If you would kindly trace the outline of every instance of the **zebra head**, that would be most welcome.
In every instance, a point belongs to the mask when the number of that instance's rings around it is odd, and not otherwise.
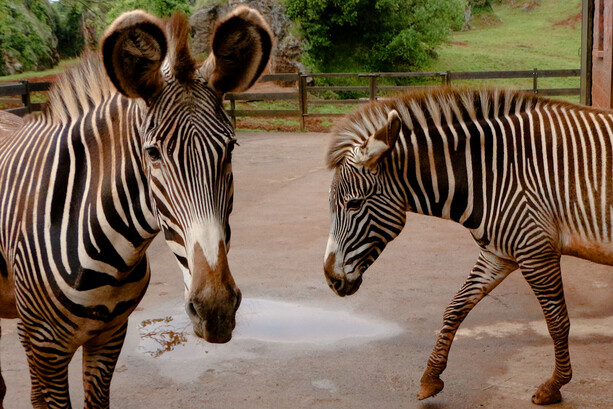
[[[402,128],[402,123],[397,111],[391,110],[388,115],[386,124],[362,140],[356,141],[355,132],[341,132],[333,137],[333,143],[328,154],[329,164],[335,171],[330,190],[331,228],[324,260],[324,271],[330,288],[340,296],[351,295],[357,291],[362,281],[362,274],[379,256],[388,242],[394,239],[401,232],[406,220],[406,207],[405,200],[397,195],[394,186],[394,166],[388,155],[393,151]],[[339,151],[344,151],[339,157]]]
[[[108,75],[121,94],[137,101],[142,113],[142,121],[134,127],[141,145],[141,161],[155,218],[183,272],[185,284],[186,310],[192,321],[195,333],[210,342],[226,342],[230,340],[241,296],[229,269],[227,255],[230,245],[229,218],[233,203],[233,176],[231,162],[232,151],[236,143],[232,126],[222,104],[223,93],[244,91],[256,81],[267,64],[272,44],[270,29],[258,12],[246,7],[239,7],[218,23],[212,37],[212,51],[207,59],[199,68],[191,56],[188,47],[189,24],[184,16],[176,15],[166,22],[140,11],[125,13],[117,19],[107,31],[102,47],[103,59]]]

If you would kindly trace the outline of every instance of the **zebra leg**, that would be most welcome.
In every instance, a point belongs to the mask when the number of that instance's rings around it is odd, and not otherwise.
[[[440,375],[446,367],[449,351],[455,335],[460,325],[475,305],[498,285],[509,274],[517,268],[517,264],[500,258],[486,251],[482,251],[472,271],[460,290],[454,297],[444,313],[444,322],[433,351],[429,358],[427,367],[420,381],[420,391],[418,395],[419,400],[434,396],[444,388],[444,382],[440,379]]]
[[[53,348],[44,342],[44,337],[39,336],[43,341],[41,345],[37,345],[33,342],[27,330],[24,326],[22,322],[18,322],[18,332],[23,346],[24,346],[29,366],[31,382],[31,402],[34,409],[53,409],[57,408],[70,409],[71,407],[68,384],[68,365],[72,358],[74,352],[62,352],[57,347]]]
[[[555,369],[551,378],[539,386],[532,398],[533,403],[542,405],[556,403],[562,400],[560,388],[571,380],[572,374],[568,344],[568,339],[570,328],[570,322],[565,302],[560,265],[560,256],[556,254],[540,254],[525,263],[521,263],[522,274],[533,290],[543,310],[549,333],[554,343],[555,361]]]
[[[105,409],[109,408],[110,383],[125,337],[127,330],[127,320],[123,324],[97,336],[86,343],[83,347],[83,378],[85,397],[85,403],[84,407],[87,409]]]

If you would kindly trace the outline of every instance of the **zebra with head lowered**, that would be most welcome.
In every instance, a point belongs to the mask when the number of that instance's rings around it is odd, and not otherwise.
[[[449,349],[458,327],[474,306],[512,272],[519,268],[541,304],[555,349],[555,369],[551,378],[539,386],[532,399],[536,404],[550,404],[561,400],[560,388],[571,380],[571,367],[568,348],[569,320],[564,298],[560,267],[560,255],[568,254],[606,264],[613,265],[613,114],[606,112],[511,91],[491,90],[455,90],[445,89],[423,94],[407,95],[395,100],[374,104],[348,117],[334,132],[327,158],[329,167],[335,170],[330,193],[331,229],[324,261],[324,270],[330,287],[340,296],[350,295],[358,289],[364,272],[404,227],[407,211],[453,220],[467,227],[481,249],[479,258],[464,284],[445,311],[443,325],[421,381],[420,400],[432,396],[444,389],[441,374],[446,367]]]
[[[35,408],[70,408],[67,378],[68,364],[77,348],[83,346],[83,371],[86,408],[109,408],[109,384],[124,340],[128,317],[145,293],[151,275],[145,251],[158,232],[162,231],[184,274],[187,313],[192,320],[195,333],[211,342],[229,342],[241,296],[231,275],[227,258],[230,242],[229,218],[233,199],[232,150],[237,140],[222,104],[223,93],[248,89],[266,67],[272,44],[272,33],[258,12],[241,6],[219,22],[214,33],[210,57],[198,68],[188,49],[189,25],[181,14],[164,21],[138,10],[120,16],[106,32],[102,45],[102,56],[92,55],[58,81],[51,92],[49,110],[31,118],[13,135],[0,139],[0,310],[3,317],[19,317],[19,335],[27,354],[32,384],[31,402]]]

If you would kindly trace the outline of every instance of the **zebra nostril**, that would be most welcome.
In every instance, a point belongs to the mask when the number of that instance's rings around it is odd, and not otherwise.
[[[189,301],[187,304],[186,309],[188,315],[192,317],[197,317],[198,315],[195,306],[193,302]]]
[[[345,282],[344,280],[333,277],[329,277],[329,282],[328,284],[331,289],[337,293],[340,294],[344,287]]]
[[[344,286],[344,280],[337,280],[334,284],[334,288],[338,291],[342,290]]]

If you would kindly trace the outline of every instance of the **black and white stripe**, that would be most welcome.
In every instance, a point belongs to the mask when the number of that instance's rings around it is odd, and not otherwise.
[[[339,295],[349,295],[359,288],[362,274],[404,226],[405,212],[410,211],[453,220],[468,228],[481,249],[481,255],[471,274],[446,311],[442,330],[422,381],[421,399],[440,392],[443,386],[439,377],[446,365],[449,348],[459,325],[475,304],[497,286],[510,273],[519,267],[541,303],[555,347],[556,367],[552,378],[542,385],[532,399],[537,403],[551,403],[561,400],[559,388],[571,379],[568,343],[569,320],[564,300],[559,260],[562,254],[569,254],[606,264],[613,264],[613,144],[612,139],[613,117],[610,113],[512,91],[490,90],[447,90],[410,94],[392,101],[374,104],[351,116],[335,130],[328,154],[328,165],[335,170],[330,196],[332,223],[324,269],[330,285]],[[390,134],[389,127],[396,116],[403,123],[394,136]]]
[[[143,297],[150,279],[150,269],[145,252],[156,234],[162,230],[184,273],[186,308],[197,335],[211,342],[229,342],[241,296],[226,262],[230,239],[229,216],[232,210],[233,192],[231,153],[235,143],[234,132],[222,104],[223,93],[240,89],[226,84],[252,84],[259,76],[269,58],[271,35],[259,12],[241,6],[219,23],[215,45],[222,48],[223,62],[213,53],[199,69],[191,58],[187,45],[189,29],[185,16],[177,15],[164,22],[139,10],[120,16],[107,31],[102,47],[102,54],[85,57],[79,65],[60,77],[50,93],[50,106],[44,113],[29,117],[21,129],[0,139],[0,317],[20,319],[19,334],[28,359],[32,383],[32,405],[37,408],[70,408],[67,367],[76,349],[83,347],[85,408],[109,408],[109,384],[125,337],[128,317]],[[240,45],[244,55],[233,51]]]

